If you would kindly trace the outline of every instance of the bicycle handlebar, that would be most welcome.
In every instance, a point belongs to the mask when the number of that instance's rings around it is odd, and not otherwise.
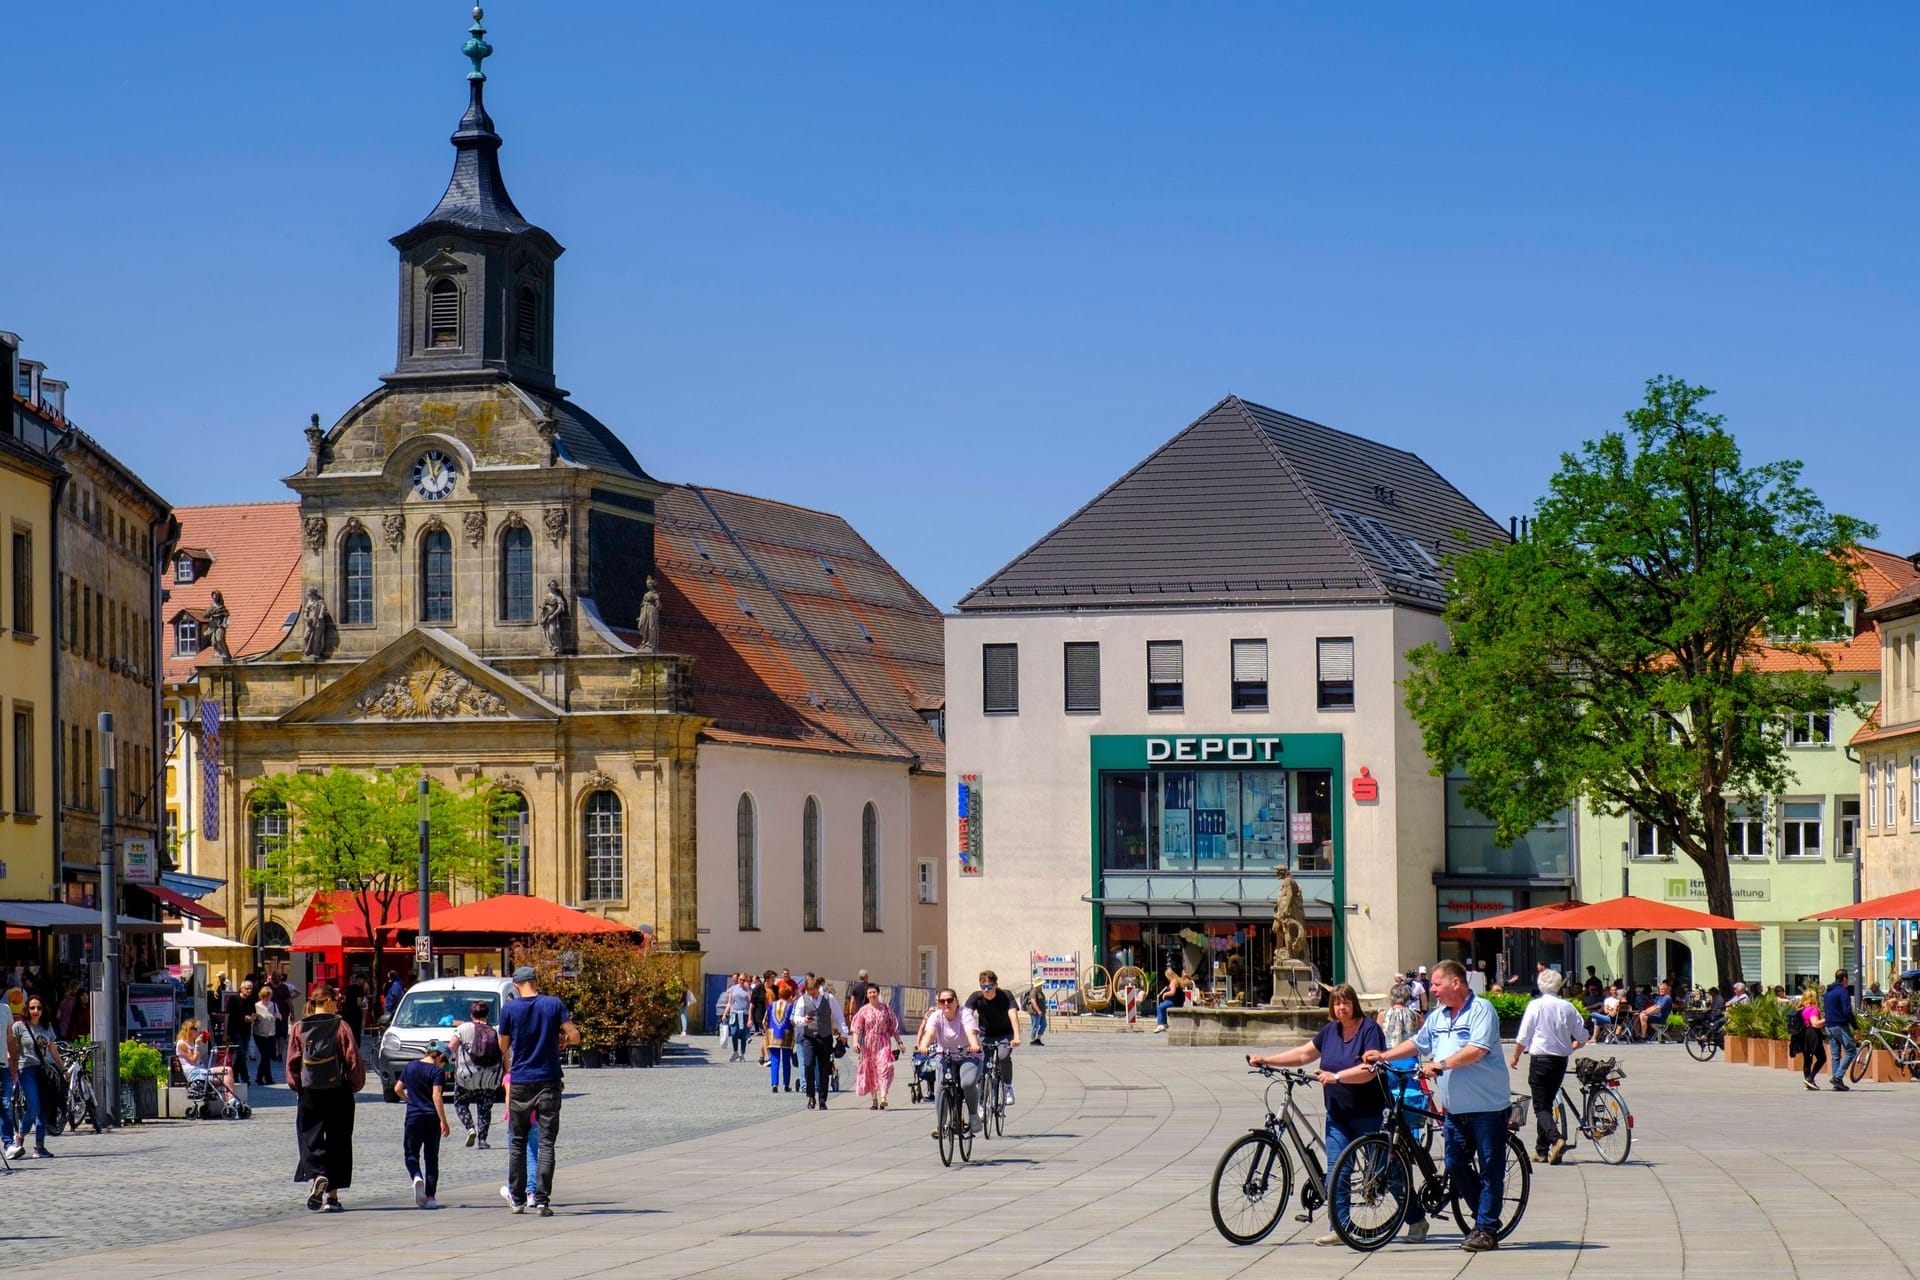
[[[1249,1074],[1258,1074],[1268,1079],[1279,1078],[1296,1085],[1304,1085],[1316,1082],[1314,1077],[1302,1069],[1277,1067],[1265,1065],[1250,1066]]]

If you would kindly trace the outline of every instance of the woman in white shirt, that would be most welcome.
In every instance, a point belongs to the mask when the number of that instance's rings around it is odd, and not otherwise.
[[[1540,994],[1526,1005],[1509,1065],[1516,1068],[1523,1050],[1532,1055],[1528,1076],[1536,1123],[1536,1163],[1559,1164],[1566,1148],[1565,1136],[1560,1134],[1553,1118],[1553,1107],[1573,1052],[1585,1043],[1585,1027],[1579,1011],[1559,996],[1563,975],[1549,968],[1537,976]]]

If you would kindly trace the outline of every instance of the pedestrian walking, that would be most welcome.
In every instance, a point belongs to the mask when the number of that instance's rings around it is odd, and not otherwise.
[[[1560,997],[1562,974],[1545,967],[1537,973],[1538,997],[1529,1001],[1521,1018],[1509,1067],[1517,1067],[1522,1051],[1531,1055],[1528,1078],[1536,1124],[1535,1163],[1560,1164],[1567,1146],[1566,1136],[1558,1131],[1553,1114],[1554,1104],[1567,1071],[1570,1056],[1585,1043],[1585,1025],[1576,1008]]]
[[[800,1063],[809,1109],[826,1110],[830,1091],[830,1077],[836,1045],[846,1044],[847,1028],[844,1012],[826,989],[823,978],[810,977],[808,990],[799,997],[795,1007]]]
[[[20,1053],[13,1031],[14,1020],[11,998],[17,992],[24,1006],[24,991],[15,986],[8,991],[6,1000],[0,1000],[0,1045],[4,1045],[5,1069],[0,1074],[0,1147],[11,1160],[24,1153],[16,1148],[16,1143],[25,1136],[16,1133],[13,1116],[13,1098],[19,1087]]]
[[[30,1124],[34,1131],[34,1157],[44,1159],[53,1155],[47,1146],[48,1114],[59,1080],[64,1080],[65,1066],[47,1017],[47,999],[39,994],[28,994],[25,999],[24,1016],[12,1022],[13,1051],[18,1064],[18,1087],[24,1096],[25,1110],[21,1130],[16,1133],[9,1159],[24,1156],[25,1126]]]
[[[727,1034],[731,1048],[729,1062],[743,1061],[750,1027],[750,1015],[752,996],[748,975],[742,973],[734,975],[732,983],[725,994],[724,1001]]]
[[[1825,1031],[1831,1058],[1831,1088],[1837,1092],[1850,1091],[1844,1077],[1858,1053],[1852,1033],[1856,1023],[1846,969],[1842,968],[1836,971],[1835,981],[1825,991],[1822,1012],[1825,1022]]]
[[[396,971],[390,969],[387,974],[387,983],[384,993],[383,1013],[386,1020],[391,1021],[405,992],[405,985]]]
[[[224,1005],[223,1020],[223,1033],[230,1050],[230,1057],[236,1076],[244,1080],[248,1075],[248,1050],[253,1045],[252,1019],[256,1002],[253,980],[249,977],[242,979],[237,989],[229,994]]]
[[[867,1006],[867,989],[874,985],[870,982],[869,971],[863,968],[858,970],[856,978],[848,987],[844,1008],[846,1016],[850,1024],[860,1010]]]
[[[255,1003],[252,1024],[252,1034],[258,1059],[255,1084],[269,1085],[273,1083],[271,1066],[279,1041],[279,1008],[270,990],[261,993]]]
[[[486,1000],[475,1000],[469,1005],[470,1020],[460,1023],[453,1029],[450,1047],[453,1059],[455,1109],[466,1135],[465,1145],[488,1150],[491,1113],[504,1079],[504,1063],[497,1030],[489,1021],[490,1007]],[[478,1112],[477,1127],[474,1117],[476,1107]]]
[[[1027,1009],[1031,1025],[1031,1046],[1043,1047],[1043,1039],[1049,1020],[1045,990],[1040,983],[1036,982],[1030,987],[1027,998]]]
[[[366,1017],[365,992],[363,985],[356,979],[347,983],[342,994],[340,1009],[341,1016],[357,1039],[364,1033]]]
[[[869,983],[865,989],[866,1005],[856,1012],[851,1024],[854,1048],[857,1055],[856,1096],[871,1096],[870,1109],[883,1110],[887,1108],[887,1100],[900,1050],[900,1027],[892,1009],[881,998],[881,988]]]
[[[1825,1031],[1825,1020],[1820,992],[1809,986],[1802,994],[1799,1007],[1791,1016],[1793,1050],[1801,1056],[1803,1072],[1803,1087],[1809,1091],[1818,1091],[1817,1076],[1828,1060]]]
[[[1507,1063],[1501,1055],[1498,1017],[1488,1000],[1474,995],[1468,984],[1464,966],[1449,959],[1433,966],[1431,988],[1436,1004],[1416,1034],[1381,1053],[1369,1051],[1367,1061],[1389,1061],[1425,1054],[1432,1060],[1421,1065],[1419,1073],[1434,1081],[1445,1114],[1445,1166],[1450,1184],[1465,1203],[1475,1205],[1474,1225],[1460,1246],[1467,1252],[1496,1250],[1505,1175],[1507,1122],[1510,1106]]]
[[[443,1097],[448,1058],[447,1046],[438,1040],[430,1041],[422,1057],[404,1066],[394,1090],[406,1105],[403,1121],[403,1163],[411,1181],[416,1208],[437,1209],[435,1197],[439,1174],[439,1140],[450,1134]]]
[[[307,1209],[341,1212],[340,1192],[351,1186],[356,1093],[365,1086],[366,1070],[356,1039],[339,1015],[339,992],[324,981],[313,988],[307,1000],[307,1013],[291,1030],[285,1067],[288,1086],[296,1095],[296,1123],[299,1155],[294,1178],[308,1185]]]
[[[769,1007],[764,1049],[769,1069],[770,1091],[775,1094],[793,1091],[793,1075],[795,1028],[793,1011],[794,991],[791,982],[777,982],[775,997]]]
[[[760,980],[752,982],[752,993],[749,1011],[749,1034],[760,1041],[758,1065],[767,1065],[767,1055],[764,1037],[768,1007],[771,1002],[774,973],[769,969]]]
[[[1319,1062],[1316,1078],[1324,1085],[1326,1115],[1325,1134],[1327,1168],[1331,1169],[1347,1146],[1359,1138],[1382,1130],[1386,1098],[1376,1072],[1365,1065],[1368,1054],[1379,1055],[1388,1045],[1379,1024],[1363,1015],[1358,994],[1350,984],[1336,984],[1328,990],[1331,1020],[1320,1029],[1310,1043],[1269,1056],[1247,1055],[1249,1066],[1300,1067]],[[1408,1222],[1408,1241],[1415,1243],[1425,1240],[1428,1226],[1417,1197],[1411,1197]],[[1330,1212],[1339,1216],[1348,1213],[1347,1187],[1333,1187]],[[1341,1244],[1340,1234],[1330,1231],[1314,1239],[1316,1246]]]
[[[521,1214],[530,1202],[541,1217],[552,1217],[551,1194],[562,1093],[561,1047],[579,1044],[580,1032],[562,1001],[539,991],[537,971],[530,965],[521,965],[511,976],[521,999],[508,1002],[501,1011],[498,1034],[503,1056],[512,1078],[508,1087],[509,1159],[509,1201],[512,1212]],[[527,1154],[529,1134],[537,1122],[540,1131],[535,1183],[530,1195],[527,1183]]]

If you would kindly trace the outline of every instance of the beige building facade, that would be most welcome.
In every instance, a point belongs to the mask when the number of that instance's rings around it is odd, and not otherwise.
[[[1851,740],[1851,751],[1859,760],[1862,827],[1860,899],[1865,900],[1920,888],[1920,587],[1917,583],[1870,609],[1880,636],[1880,700],[1871,718]],[[1883,982],[1909,968],[1920,967],[1920,923],[1910,920],[1863,921],[1866,974]]]

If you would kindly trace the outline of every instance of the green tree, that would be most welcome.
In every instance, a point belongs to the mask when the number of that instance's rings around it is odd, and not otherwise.
[[[1671,378],[1649,380],[1644,404],[1625,415],[1627,428],[1564,456],[1521,541],[1457,556],[1449,606],[1450,647],[1424,646],[1411,653],[1405,696],[1439,772],[1466,771],[1466,800],[1495,820],[1499,840],[1508,843],[1583,793],[1600,813],[1636,816],[1700,867],[1711,912],[1733,913],[1727,848],[1728,796],[1752,803],[1785,790],[1791,777],[1781,727],[1791,716],[1859,704],[1857,686],[1837,690],[1817,641],[1848,635],[1843,609],[1857,592],[1852,551],[1872,526],[1826,510],[1790,460],[1746,468],[1722,416],[1701,411],[1709,391]],[[1733,931],[1715,931],[1714,946],[1723,983],[1744,978]],[[1762,670],[1755,659],[1768,648],[1806,655],[1806,670]]]
[[[288,817],[288,835],[266,853],[264,867],[252,872],[252,880],[277,896],[302,897],[321,891],[344,891],[372,941],[374,974],[382,972],[383,940],[379,930],[400,897],[418,886],[418,766],[362,773],[336,767],[324,774],[272,774],[254,793],[259,801],[284,804]],[[505,798],[482,780],[456,792],[434,783],[429,790],[429,869],[433,883],[459,881],[487,895],[498,890],[501,851],[496,841]]]

